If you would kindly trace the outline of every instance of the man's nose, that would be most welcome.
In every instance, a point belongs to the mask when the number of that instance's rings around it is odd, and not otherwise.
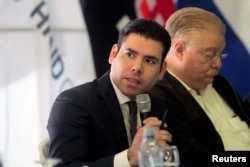
[[[214,67],[221,68],[222,66],[222,59],[218,57],[217,56],[214,60],[213,58],[212,66]]]
[[[135,61],[134,62],[132,68],[132,72],[137,73],[142,73],[143,71],[143,64],[142,60],[137,60]]]

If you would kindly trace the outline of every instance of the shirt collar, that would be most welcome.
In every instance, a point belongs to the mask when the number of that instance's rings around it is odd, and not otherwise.
[[[187,89],[193,96],[197,96],[196,90],[193,89],[186,84],[179,78],[173,73],[168,69],[166,70],[173,76]],[[208,86],[204,89],[200,90],[201,97],[203,95]],[[211,87],[212,85],[213,84],[208,85]]]
[[[115,84],[113,81],[111,76],[110,75],[110,79],[113,87],[116,95],[118,99],[119,103],[119,104],[123,104],[129,101],[130,101],[129,97],[125,96],[119,89]]]

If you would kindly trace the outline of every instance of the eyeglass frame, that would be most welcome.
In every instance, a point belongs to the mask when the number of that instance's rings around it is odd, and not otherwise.
[[[202,50],[198,51],[203,55],[204,55],[204,56],[208,62],[209,61],[215,60],[219,58],[221,60],[227,57],[229,55],[226,53],[221,53],[217,54],[219,53],[211,54],[211,55],[207,53],[204,53],[206,52]]]

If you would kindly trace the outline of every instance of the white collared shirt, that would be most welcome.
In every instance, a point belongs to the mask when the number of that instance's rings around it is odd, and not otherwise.
[[[215,90],[212,86],[213,85],[209,85],[204,91],[201,96],[199,96],[192,94],[211,120],[217,131],[220,135],[222,139],[224,146],[225,150],[230,150],[234,151],[239,150],[250,150],[250,130],[247,124],[239,118],[227,104],[224,100]]]
[[[221,137],[222,140],[224,145],[225,150],[250,150],[250,129],[247,124],[238,117],[219,94],[216,91],[212,86],[213,85],[209,85],[203,90],[202,90],[200,95],[197,95],[195,90],[192,89],[180,80],[180,79],[170,72],[174,77],[179,80],[190,93],[196,100],[203,109],[208,116],[212,122],[215,128]]]
[[[132,142],[130,131],[129,116],[129,108],[127,102],[131,100],[121,92],[114,83],[111,77],[110,78],[111,82],[115,91],[115,93],[118,99],[121,109],[125,125],[128,138],[129,144],[130,146]],[[130,165],[127,158],[127,149],[115,155],[114,160],[114,167],[130,167]],[[140,119],[139,112],[137,112],[137,125],[140,125],[141,120]]]
[[[115,91],[115,93],[118,99],[121,109],[125,125],[127,133],[129,144],[130,146],[132,142],[130,131],[129,116],[129,108],[127,102],[131,101],[130,100],[129,97],[125,96],[117,87],[112,80],[111,78],[111,82]],[[137,126],[141,125],[141,121],[140,116],[138,111],[137,113]]]

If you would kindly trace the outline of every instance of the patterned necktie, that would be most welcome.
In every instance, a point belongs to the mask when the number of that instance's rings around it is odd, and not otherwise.
[[[130,130],[131,135],[132,141],[136,133],[137,121],[137,106],[135,101],[129,101],[128,103],[127,101],[129,108],[129,114],[130,118],[129,116]]]

